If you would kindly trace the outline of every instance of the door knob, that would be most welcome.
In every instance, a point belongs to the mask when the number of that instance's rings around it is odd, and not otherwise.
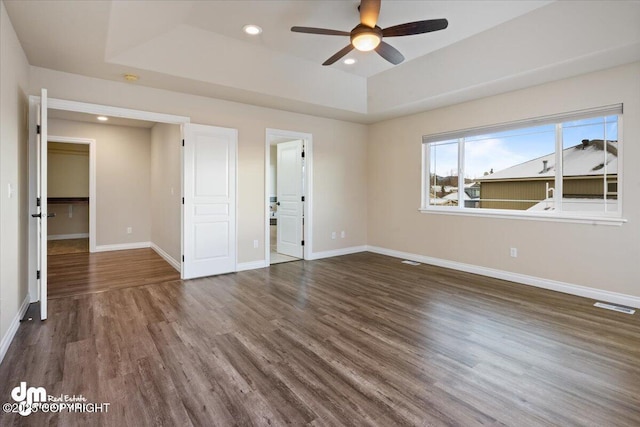
[[[279,206],[280,206],[280,202],[277,202],[276,205]]]

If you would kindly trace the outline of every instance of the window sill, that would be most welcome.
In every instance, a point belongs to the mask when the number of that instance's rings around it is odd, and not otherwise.
[[[559,214],[520,212],[516,211],[512,212],[504,212],[503,210],[481,209],[463,209],[447,207],[448,208],[438,207],[418,208],[421,213],[465,216],[522,220],[541,221],[559,222],[585,224],[597,225],[620,226],[628,221],[623,218],[615,216],[598,216]]]

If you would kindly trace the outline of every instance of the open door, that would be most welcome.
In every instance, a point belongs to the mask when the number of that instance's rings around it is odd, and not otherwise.
[[[277,143],[277,216],[277,252],[283,254],[298,258],[303,258],[303,144],[302,140]]]
[[[31,216],[37,218],[37,264],[38,298],[40,302],[40,314],[41,320],[47,320],[47,300],[48,296],[47,285],[47,220],[48,216],[47,201],[47,167],[48,163],[47,154],[47,90],[42,88],[37,114],[37,128],[36,155],[37,160],[36,173],[36,195],[37,199],[36,206],[37,212]]]
[[[183,245],[182,278],[186,279],[227,273],[236,271],[236,206],[237,130],[193,124],[185,124],[183,128],[184,141],[183,162],[183,197]]]

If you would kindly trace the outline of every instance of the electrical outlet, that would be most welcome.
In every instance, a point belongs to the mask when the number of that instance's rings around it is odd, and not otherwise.
[[[132,227],[127,227],[127,234],[132,234]]]
[[[335,231],[331,233],[331,239],[335,240],[336,238],[336,233]]]
[[[254,250],[255,248],[256,250],[259,246],[259,242],[258,240],[254,240],[253,243]]]
[[[510,248],[510,256],[514,258],[517,258],[518,256],[517,248]]]
[[[342,231],[341,232],[340,237],[343,238],[347,237],[346,236],[346,234],[344,230]]]

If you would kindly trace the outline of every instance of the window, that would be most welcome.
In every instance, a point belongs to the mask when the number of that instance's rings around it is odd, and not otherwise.
[[[621,179],[618,175],[622,143],[618,134],[618,125],[621,120],[622,104],[610,107],[507,124],[423,137],[423,210],[444,212],[497,214],[533,217],[619,217],[621,200],[618,183]]]

